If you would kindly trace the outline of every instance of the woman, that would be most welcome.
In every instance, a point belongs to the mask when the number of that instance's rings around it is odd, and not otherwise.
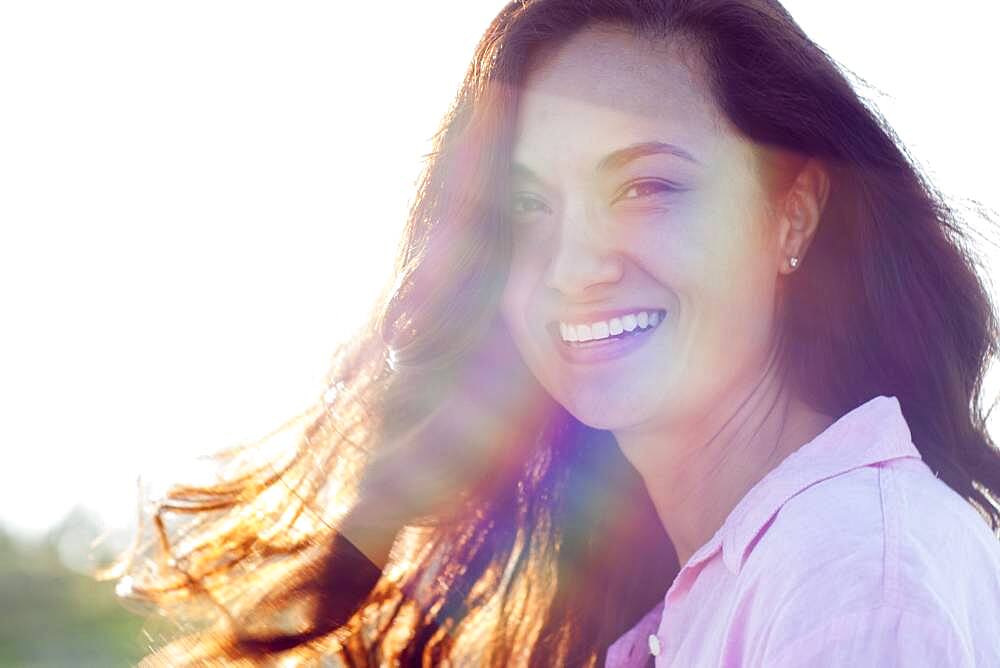
[[[1000,616],[1000,546],[996,541],[1000,463],[979,411],[982,373],[996,351],[996,319],[957,218],[914,167],[883,122],[860,101],[835,65],[773,0],[535,0],[509,4],[487,29],[425,172],[408,224],[394,283],[364,331],[339,353],[327,395],[283,432],[300,435],[293,448],[265,451],[271,440],[219,455],[229,463],[215,487],[175,487],[156,508],[151,542],[140,540],[115,571],[129,592],[163,606],[207,604],[215,625],[178,639],[149,658],[148,665],[202,664],[217,656],[241,665],[647,665],[944,665],[1000,665],[994,629]]]

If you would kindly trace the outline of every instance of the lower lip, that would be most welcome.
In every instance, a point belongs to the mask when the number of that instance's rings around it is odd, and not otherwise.
[[[565,361],[575,364],[592,364],[617,359],[627,355],[641,347],[650,340],[655,332],[666,324],[665,320],[669,316],[669,312],[665,315],[661,314],[661,319],[658,325],[620,338],[616,337],[597,341],[588,342],[583,346],[570,345],[559,338],[556,343],[557,349]]]

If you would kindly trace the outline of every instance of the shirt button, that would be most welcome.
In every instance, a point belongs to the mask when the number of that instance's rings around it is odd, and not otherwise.
[[[649,652],[654,656],[658,656],[660,652],[661,648],[659,638],[655,634],[651,634],[648,638]]]

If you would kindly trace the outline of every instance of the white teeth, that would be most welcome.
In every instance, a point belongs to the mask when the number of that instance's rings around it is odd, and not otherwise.
[[[661,321],[661,314],[657,311],[638,311],[635,313],[613,318],[607,321],[600,321],[587,324],[574,325],[563,322],[559,323],[560,334],[562,339],[567,342],[581,342],[606,339],[610,336],[617,336],[625,332],[634,332],[637,328],[644,329],[657,326]]]

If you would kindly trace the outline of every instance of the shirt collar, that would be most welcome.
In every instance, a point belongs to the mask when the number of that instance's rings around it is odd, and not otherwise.
[[[735,575],[739,574],[751,543],[785,502],[811,485],[853,469],[903,457],[922,458],[911,440],[911,434],[896,397],[880,395],[851,410],[810,441],[788,456],[755,485],[739,502],[713,537],[688,560],[686,569],[710,557],[721,545],[725,566]]]

